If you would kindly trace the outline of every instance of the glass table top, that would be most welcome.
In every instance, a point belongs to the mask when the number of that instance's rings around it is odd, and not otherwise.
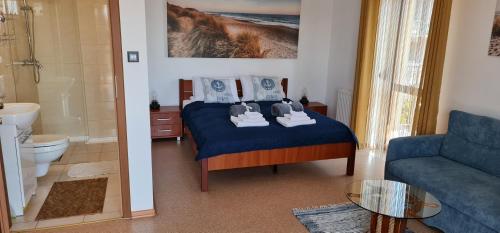
[[[438,214],[441,210],[441,203],[431,194],[423,190],[413,186],[399,182],[384,180],[364,180],[349,184],[346,190],[346,195],[350,201],[365,209],[375,213],[395,218],[406,219],[419,219],[428,218]]]

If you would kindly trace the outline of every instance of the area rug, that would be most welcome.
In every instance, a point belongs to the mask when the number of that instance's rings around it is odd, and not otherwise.
[[[73,165],[68,169],[68,176],[73,178],[90,177],[98,176],[102,175],[113,174],[118,172],[118,168],[119,166],[117,161],[103,161],[105,162],[84,163]]]
[[[365,233],[369,231],[370,225],[371,213],[368,211],[363,209],[352,203],[344,203],[342,204],[336,204],[314,208],[298,209],[293,209],[293,213],[302,224],[306,227],[309,232],[314,233]],[[412,231],[406,230],[406,233],[413,233]]]
[[[105,197],[108,179],[109,178],[98,178],[100,179],[79,180],[75,181],[57,182],[54,183],[43,205],[36,218],[36,220],[42,220],[65,217],[102,213]]]

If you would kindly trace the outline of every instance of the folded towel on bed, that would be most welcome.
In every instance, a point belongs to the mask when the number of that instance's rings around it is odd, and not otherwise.
[[[256,122],[245,120],[243,120],[238,117],[231,116],[230,120],[237,126],[235,127],[262,127],[269,126],[269,122],[264,120],[263,121],[261,120]]]
[[[264,115],[258,112],[253,112],[247,111],[243,114],[241,115],[244,115],[250,118],[262,118],[263,116]]]
[[[277,122],[284,126],[285,127],[293,127],[307,125],[311,125],[316,124],[316,120],[312,119],[299,121],[291,121],[288,119],[284,117],[277,117]]]
[[[312,119],[308,116],[307,115],[303,116],[298,116],[289,114],[285,114],[284,118],[285,118],[290,121],[307,121]]]
[[[298,117],[307,117],[308,115],[304,112],[303,111],[301,112],[291,111],[290,114],[286,114],[284,115],[285,117],[289,116]]]
[[[244,114],[247,110],[246,106],[240,105],[231,105],[230,108],[230,115],[236,117],[237,117],[242,114]]]
[[[262,122],[267,121],[262,116],[258,117],[260,116],[250,116],[243,114],[244,115],[239,115],[238,118],[239,120],[249,122]]]
[[[260,112],[260,106],[256,103],[247,103],[249,104],[243,102],[241,105],[234,105],[230,107],[230,114],[231,112],[230,120],[238,127],[257,127],[268,126],[269,124]]]
[[[280,117],[284,117],[285,114],[290,114],[291,112],[291,107],[289,104],[283,103],[276,103],[271,106],[271,112],[273,116]]]

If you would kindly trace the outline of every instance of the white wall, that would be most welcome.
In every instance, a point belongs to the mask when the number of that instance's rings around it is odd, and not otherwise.
[[[360,0],[302,0],[301,21],[299,41],[298,59],[238,59],[166,58],[165,41],[166,31],[164,27],[164,9],[163,0],[147,0],[148,39],[150,84],[151,90],[157,93],[161,105],[178,105],[178,78],[188,78],[195,75],[224,75],[247,74],[260,74],[277,75],[289,78],[289,98],[300,98],[305,87],[310,99],[325,102],[328,95],[328,104],[335,100],[328,94],[336,88],[330,85],[340,85],[349,86],[353,77],[351,69],[354,69],[356,51],[353,46],[357,43],[357,33],[359,17],[359,9]],[[341,64],[337,65],[334,70],[330,69],[331,64],[330,57],[331,52]],[[331,50],[332,40],[332,31],[339,34],[334,36],[335,50]],[[328,80],[337,78],[348,81],[328,82]]]
[[[145,0],[120,0],[120,8],[121,26],[124,69],[127,128],[129,167],[129,171],[131,195],[131,205],[132,211],[150,210],[154,208],[153,203],[153,193],[152,172],[151,149],[149,108],[148,64],[146,32]],[[139,51],[141,60],[139,63],[127,63],[126,51]]]
[[[336,117],[337,97],[339,89],[353,90],[355,74],[355,70],[357,55],[358,36],[361,5],[361,0],[333,0],[334,13],[332,21],[331,44],[329,67],[327,85],[324,85],[327,89],[325,102],[329,106],[328,115],[332,117]]]
[[[487,55],[497,0],[454,0],[453,3],[446,57],[444,69],[438,120],[438,133],[446,132],[448,120],[449,112],[455,109],[493,117],[500,118],[500,57],[493,57]]]

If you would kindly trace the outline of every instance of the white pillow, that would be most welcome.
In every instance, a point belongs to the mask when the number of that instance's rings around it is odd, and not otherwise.
[[[191,100],[194,101],[204,101],[204,91],[203,84],[201,78],[202,77],[193,77],[192,81],[193,85],[193,95]]]
[[[242,97],[241,101],[253,101],[255,100],[253,84],[251,76],[246,75],[240,77],[240,81],[241,81],[243,97]]]
[[[252,79],[254,90],[255,101],[281,101],[285,97],[282,85],[282,78],[277,77],[265,76],[253,76]]]
[[[193,96],[191,100],[194,101],[203,101],[205,100],[204,87],[203,83],[202,78],[221,79],[225,79],[230,80],[231,84],[230,87],[233,98],[236,102],[240,101],[238,94],[236,82],[236,79],[233,77],[194,77],[192,78],[193,82]]]
[[[257,100],[256,96],[255,95],[254,83],[254,79],[270,79],[275,80],[276,84],[277,84],[276,88],[280,91],[281,95],[280,99],[285,98],[286,96],[283,89],[282,82],[283,79],[279,77],[274,76],[254,75],[245,75],[240,78],[242,86],[243,96],[241,101],[261,101],[262,99]],[[278,95],[277,98],[275,99],[278,99]]]
[[[235,99],[231,89],[232,83],[233,80],[228,79],[206,78],[201,78],[204,86],[205,103],[234,103],[238,100]]]

